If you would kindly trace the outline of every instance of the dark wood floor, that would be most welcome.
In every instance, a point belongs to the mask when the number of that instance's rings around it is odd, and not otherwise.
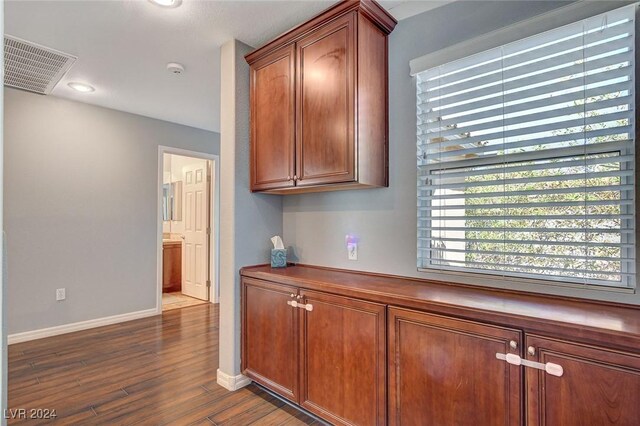
[[[56,409],[57,417],[52,424],[61,425],[154,425],[292,425],[315,424],[313,419],[285,404],[254,385],[232,393],[216,384],[216,372],[218,364],[218,305],[207,304],[164,312],[162,315],[34,341],[11,345],[9,349],[9,406],[13,411],[20,408],[31,409]],[[8,424],[44,424],[52,420],[12,419]]]

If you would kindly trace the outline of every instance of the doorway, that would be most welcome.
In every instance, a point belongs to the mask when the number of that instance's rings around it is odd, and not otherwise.
[[[217,208],[217,156],[165,147],[159,147],[159,170],[158,283],[157,312],[210,303],[217,303]]]

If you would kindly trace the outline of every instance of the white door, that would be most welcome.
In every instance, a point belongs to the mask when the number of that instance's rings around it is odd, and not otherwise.
[[[208,253],[208,206],[207,161],[202,160],[183,168],[184,202],[184,240],[182,268],[182,293],[199,299],[208,300],[208,286],[207,288],[209,258]]]

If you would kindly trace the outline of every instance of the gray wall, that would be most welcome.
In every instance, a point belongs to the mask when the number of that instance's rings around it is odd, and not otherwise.
[[[409,75],[409,61],[416,58],[550,10],[567,3],[555,2],[526,1],[514,2],[499,1],[495,2],[456,2],[400,22],[389,38],[390,188],[380,189],[285,196],[283,222],[285,244],[289,245],[297,260],[302,263],[426,278],[427,274],[418,272],[416,266],[416,150],[415,81]],[[520,289],[585,297],[640,303],[639,297],[619,294],[557,287],[519,285]],[[354,234],[360,238],[358,261],[347,261],[345,234]],[[493,280],[483,283],[502,287],[500,282]],[[474,277],[473,284],[483,284],[482,280]]]
[[[155,308],[157,285],[157,247],[158,146],[163,145],[212,154],[219,154],[219,134],[131,114],[47,96],[36,95],[11,89],[5,89],[5,139],[4,204],[5,228],[8,238],[8,333],[22,332],[103,317]],[[55,302],[55,288],[67,289],[66,301]]]
[[[220,346],[219,371],[233,377],[240,375],[240,291],[239,270],[242,266],[269,263],[271,245],[269,238],[274,235],[282,235],[282,197],[263,194],[252,194],[249,190],[249,67],[243,56],[254,48],[232,39],[221,47],[221,98],[223,106],[221,116],[221,158],[234,161],[222,161],[221,167],[220,256],[220,342],[226,342]]]

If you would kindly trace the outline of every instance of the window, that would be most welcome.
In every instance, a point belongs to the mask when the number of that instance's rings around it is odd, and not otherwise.
[[[635,76],[634,69],[635,9],[633,5],[515,42],[417,74],[418,264],[419,269],[470,272],[540,280],[615,287],[635,287]]]

